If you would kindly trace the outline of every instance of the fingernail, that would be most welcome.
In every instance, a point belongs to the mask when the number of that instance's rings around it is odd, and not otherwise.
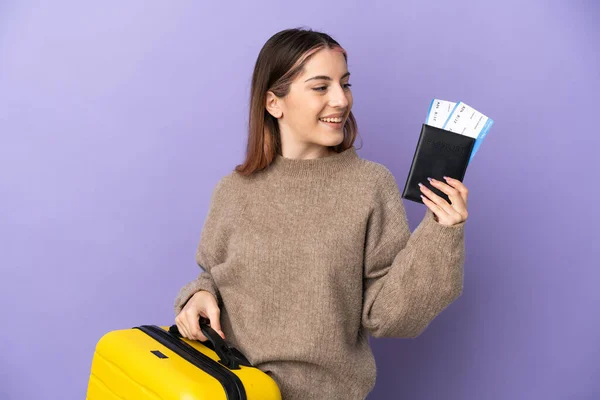
[[[446,181],[448,178],[447,176],[443,176],[443,177]]]
[[[431,182],[433,179],[429,177],[427,179]]]

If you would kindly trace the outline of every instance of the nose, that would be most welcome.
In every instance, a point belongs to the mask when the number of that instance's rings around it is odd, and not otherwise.
[[[330,91],[331,96],[330,99],[330,103],[331,107],[338,108],[344,108],[348,106],[349,102],[348,98],[348,94],[341,85],[336,87],[336,88]]]

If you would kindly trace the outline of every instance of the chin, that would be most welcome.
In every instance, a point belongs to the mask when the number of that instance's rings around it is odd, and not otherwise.
[[[338,139],[334,140],[320,141],[317,143],[325,147],[335,147],[343,143],[343,135]]]
[[[331,139],[326,141],[327,142],[326,146],[335,146],[339,145],[343,142],[344,138],[344,134],[343,131],[340,131],[339,134],[337,134],[331,137]]]

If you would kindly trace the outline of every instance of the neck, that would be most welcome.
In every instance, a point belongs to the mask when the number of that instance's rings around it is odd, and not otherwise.
[[[337,153],[329,147],[320,145],[317,145],[310,148],[292,148],[283,146],[282,153],[284,158],[289,159],[297,159],[304,160],[315,159],[330,156]]]
[[[357,161],[359,158],[353,146],[339,153],[332,150],[331,154],[316,158],[288,158],[278,154],[271,164],[268,169],[274,174],[298,178],[305,177],[309,178],[328,177],[334,175],[347,168]]]

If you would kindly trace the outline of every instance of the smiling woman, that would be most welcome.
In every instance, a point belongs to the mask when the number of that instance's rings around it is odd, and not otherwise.
[[[350,73],[347,71],[345,58],[338,48],[334,50],[325,48],[315,52],[307,62],[299,76],[291,83],[288,94],[280,98],[271,91],[267,92],[266,109],[270,115],[278,120],[281,140],[281,154],[287,158],[296,158],[306,156],[311,158],[327,155],[334,152],[330,149],[343,142],[344,136],[343,127],[352,106],[352,94],[350,90],[348,81]]]
[[[257,59],[252,80],[248,139],[246,161],[235,169],[244,176],[265,168],[279,155],[288,158],[317,158],[346,150],[352,146],[357,136],[357,125],[351,110],[353,102],[349,81],[350,75],[347,66],[347,53],[331,36],[320,32],[289,29],[277,33],[266,42]]]
[[[279,32],[267,41],[257,59],[252,82],[247,154],[244,162],[220,180],[214,190],[195,258],[204,271],[194,280],[184,285],[175,299],[176,326],[185,338],[206,341],[197,321],[200,315],[209,319],[212,328],[277,383],[284,400],[338,399],[363,400],[375,385],[376,365],[367,337],[414,337],[420,334],[437,315],[459,296],[462,290],[464,253],[464,222],[450,226],[437,222],[430,210],[412,236],[395,178],[385,166],[359,157],[353,145],[358,131],[351,109],[353,103],[346,51],[326,33],[293,29]]]

